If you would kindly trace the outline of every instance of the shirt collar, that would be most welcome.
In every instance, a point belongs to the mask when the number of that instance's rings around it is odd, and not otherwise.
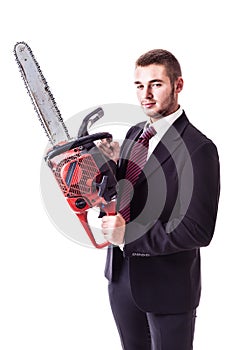
[[[153,123],[149,122],[146,123],[145,128],[146,128],[151,125],[153,125],[155,129],[157,134],[164,134],[168,129],[175,121],[175,120],[179,118],[183,112],[183,110],[181,106],[179,106],[178,110],[171,114],[167,116],[157,120],[154,122]]]

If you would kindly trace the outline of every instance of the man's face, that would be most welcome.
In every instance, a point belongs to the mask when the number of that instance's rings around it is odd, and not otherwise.
[[[157,119],[168,115],[174,112],[178,109],[178,94],[182,89],[183,85],[183,81],[181,77],[172,85],[170,79],[167,74],[165,67],[162,65],[152,64],[144,67],[138,66],[135,71],[135,84],[137,88],[137,96],[140,103],[146,115],[153,119]]]

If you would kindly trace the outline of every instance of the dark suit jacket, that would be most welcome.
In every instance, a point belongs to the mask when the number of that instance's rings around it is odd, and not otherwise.
[[[132,295],[138,307],[145,311],[163,314],[182,313],[198,307],[201,289],[200,262],[200,247],[207,246],[210,242],[214,232],[218,203],[220,185],[219,176],[219,164],[217,150],[213,142],[194,127],[183,113],[168,130],[148,160],[135,186],[131,204],[131,217],[126,229],[124,253],[117,247],[109,248],[105,273],[108,280],[117,281],[119,276],[123,259],[129,259],[129,273]],[[117,176],[119,180],[124,179],[129,153],[133,142],[138,138],[142,131],[144,123],[140,123],[130,129],[122,146]],[[120,185],[118,197],[118,203],[120,202],[121,190]]]

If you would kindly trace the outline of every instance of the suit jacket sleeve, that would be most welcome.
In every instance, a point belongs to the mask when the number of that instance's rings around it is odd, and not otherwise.
[[[220,185],[219,174],[219,163],[217,150],[214,144],[210,140],[206,139],[207,141],[203,142],[194,149],[190,155],[193,171],[193,186],[189,205],[182,200],[182,191],[186,191],[186,187],[188,182],[187,175],[184,170],[181,172],[180,177],[179,209],[175,216],[173,216],[166,222],[159,218],[153,222],[149,222],[145,225],[134,219],[126,228],[125,243],[124,252],[126,256],[152,256],[170,254],[187,250],[190,250],[208,245],[212,238],[215,226],[216,219]]]

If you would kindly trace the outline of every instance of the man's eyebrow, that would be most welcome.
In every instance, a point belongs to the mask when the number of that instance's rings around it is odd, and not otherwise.
[[[163,82],[163,80],[159,79],[153,79],[151,80],[147,83],[161,82]],[[143,83],[139,81],[135,81],[134,84],[141,84]]]

